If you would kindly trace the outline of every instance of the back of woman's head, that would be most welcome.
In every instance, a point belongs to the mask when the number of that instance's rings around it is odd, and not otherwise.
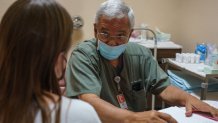
[[[42,94],[43,95],[45,91],[53,92],[60,95],[60,93],[54,69],[57,58],[60,53],[67,51],[70,46],[72,29],[73,25],[70,16],[64,8],[53,0],[17,0],[6,12],[2,19],[0,26],[0,84],[1,82],[0,91],[0,122],[4,121],[4,123],[13,121],[22,122],[27,121],[26,116],[36,113],[30,108],[31,106],[39,107],[41,101],[43,102]]]

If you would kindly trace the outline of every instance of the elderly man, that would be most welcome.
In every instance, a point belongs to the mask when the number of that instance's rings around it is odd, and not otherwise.
[[[148,111],[147,100],[148,92],[159,96],[166,102],[173,105],[184,106],[186,107],[186,115],[190,116],[193,110],[197,110],[211,113],[214,117],[218,117],[218,110],[204,103],[196,98],[181,90],[170,85],[169,78],[159,66],[153,57],[150,50],[136,44],[128,42],[130,36],[134,26],[134,17],[132,9],[120,0],[108,0],[102,4],[96,14],[94,29],[95,38],[91,40],[87,40],[78,45],[71,54],[66,72],[67,90],[66,94],[70,97],[77,97],[93,105],[103,122],[114,123],[132,122],[155,123],[164,123],[168,122],[172,123],[176,123],[176,120],[167,114],[156,111]]]

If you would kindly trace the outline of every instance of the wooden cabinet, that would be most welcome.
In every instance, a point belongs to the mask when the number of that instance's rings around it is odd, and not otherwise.
[[[166,64],[166,58],[175,58],[176,57],[176,53],[181,53],[182,52],[182,48],[177,48],[179,49],[157,49],[157,60],[160,66],[163,70],[165,70]],[[151,50],[153,54],[153,49],[151,49]]]
[[[182,51],[182,46],[175,43],[171,41],[160,41],[162,42],[157,42],[157,60],[160,66],[164,69],[165,69],[166,62],[166,58],[175,58],[176,54],[177,53],[181,53]],[[146,40],[148,41],[144,41],[138,42],[140,41],[136,42],[141,45],[150,49],[151,49],[151,50],[153,54],[154,48],[154,41],[152,40]],[[134,40],[131,41],[134,42]]]

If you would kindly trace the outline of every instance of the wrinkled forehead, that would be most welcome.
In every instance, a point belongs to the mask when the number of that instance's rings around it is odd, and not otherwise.
[[[103,15],[102,16],[101,15],[97,24],[99,26],[114,27],[118,27],[123,28],[121,27],[130,28],[130,22],[128,16],[118,17],[111,17]]]

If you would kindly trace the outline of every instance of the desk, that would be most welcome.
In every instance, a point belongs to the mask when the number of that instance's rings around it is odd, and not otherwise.
[[[174,43],[175,42],[169,41],[160,41],[162,42],[157,42],[157,60],[162,69],[165,69],[166,63],[166,58],[175,58],[176,53],[181,53],[182,49],[182,46]],[[136,39],[130,38],[130,42],[133,42],[138,43],[138,44],[148,48],[151,49],[152,53],[154,52],[154,42],[153,40],[149,40],[145,41],[140,39]]]
[[[207,99],[206,98],[207,91],[208,85],[208,79],[211,77],[218,77],[218,74],[210,74],[205,73],[202,71],[204,67],[208,66],[207,65],[201,64],[197,64],[185,63],[181,63],[177,62],[173,59],[167,59],[167,64],[166,69],[170,66],[180,70],[184,72],[186,72],[191,75],[199,78],[203,80],[203,82],[201,84],[201,95],[200,99],[203,100]]]
[[[212,120],[201,116],[194,113],[191,117],[186,117],[185,114],[185,107],[171,107],[164,109],[160,110],[160,112],[166,113],[170,115],[175,119],[176,119],[178,123],[217,123],[217,121]],[[203,102],[207,103],[212,106],[216,108],[218,108],[218,102],[214,101],[207,100]]]

